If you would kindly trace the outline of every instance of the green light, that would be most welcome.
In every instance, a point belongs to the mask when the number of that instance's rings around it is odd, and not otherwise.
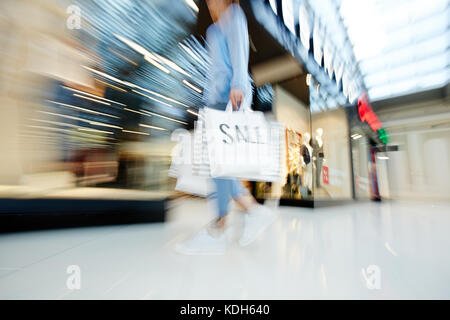
[[[378,130],[378,136],[381,141],[385,144],[387,144],[389,139],[389,136],[383,128],[382,128]]]

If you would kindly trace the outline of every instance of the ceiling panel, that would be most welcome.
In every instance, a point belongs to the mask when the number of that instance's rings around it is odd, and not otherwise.
[[[347,30],[371,100],[380,100],[444,86],[450,81],[450,0],[433,0],[429,1],[413,0],[398,0],[394,1],[382,0],[343,0],[338,2],[340,6],[340,12]]]

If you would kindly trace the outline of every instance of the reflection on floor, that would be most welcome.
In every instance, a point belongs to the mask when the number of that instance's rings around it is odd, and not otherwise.
[[[391,202],[372,203],[317,209],[280,207],[278,219],[259,241],[246,248],[241,248],[234,242],[224,256],[180,256],[173,251],[174,244],[209,221],[213,213],[204,200],[184,199],[172,203],[170,221],[165,223],[99,227],[17,233],[0,235],[0,299],[306,299],[320,299],[339,298],[345,299],[450,298],[450,256],[447,251],[450,246],[450,203]],[[67,284],[77,284],[76,273],[67,274],[67,268],[72,265],[80,266],[80,289],[69,289]],[[238,237],[241,217],[237,212],[230,217],[230,224]]]

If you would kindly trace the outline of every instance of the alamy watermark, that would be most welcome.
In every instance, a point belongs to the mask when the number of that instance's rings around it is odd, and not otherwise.
[[[366,268],[362,268],[362,275],[365,281],[366,287],[370,290],[380,290],[381,288],[381,270],[379,266],[377,265],[370,265]]]
[[[77,265],[69,265],[66,270],[66,273],[69,274],[69,275],[66,281],[66,285],[69,290],[77,290],[81,289],[81,268]]]
[[[71,5],[67,7],[66,12],[69,16],[66,21],[66,25],[68,29],[72,30],[77,29],[81,29],[81,8],[76,5]]]

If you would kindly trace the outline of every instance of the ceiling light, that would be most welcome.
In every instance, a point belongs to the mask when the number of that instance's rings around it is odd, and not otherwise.
[[[163,95],[153,91],[137,86],[138,89],[145,91],[152,94],[163,98],[167,100],[183,106],[187,108],[189,108],[189,106],[180,102],[176,100]]]
[[[189,109],[186,111],[194,115],[198,116],[199,114],[196,112],[190,109]]]
[[[102,115],[114,118],[119,118],[119,117],[109,114],[96,111],[89,109],[84,108],[71,105],[57,102],[49,100],[45,100],[48,102],[59,105],[74,109],[85,112],[95,114]]]
[[[167,131],[167,129],[159,127],[149,125],[143,124],[139,124],[139,126],[140,126],[153,129],[158,130]]]
[[[198,88],[186,80],[183,80],[184,85],[185,84],[191,88],[199,93],[202,93],[202,90]]]
[[[101,80],[97,79],[94,80],[97,81],[113,88],[119,91],[123,92],[127,92],[128,91],[124,89],[111,84]]]
[[[77,129],[81,131],[95,132],[99,133],[114,134],[113,132],[105,131],[96,129],[81,127]]]
[[[170,72],[169,70],[160,64],[153,58],[152,59],[151,55],[146,55],[145,54],[144,59],[152,64],[167,74],[171,73]]]
[[[124,81],[109,75],[105,73],[94,69],[86,66],[81,66],[84,68],[92,72],[100,75],[106,78],[127,86],[132,87],[136,87],[134,84]]]
[[[158,59],[160,62],[164,63],[173,69],[177,71],[186,75],[187,76],[191,77],[191,75],[189,74],[183,69],[177,65],[177,64],[170,60],[155,53],[153,53],[153,57]]]
[[[128,58],[116,51],[111,48],[108,48],[109,50],[123,59],[127,61],[135,66],[137,66],[137,63]]]
[[[128,130],[122,130],[122,132],[137,134],[144,135],[150,135],[149,133],[143,132],[134,131]]]
[[[140,111],[151,114],[155,116],[156,116],[172,121],[187,125],[188,123],[175,119],[165,116],[155,113],[142,109],[140,109]]]
[[[83,122],[90,123],[90,120],[83,119],[78,117],[71,116],[60,114],[55,113],[46,111],[38,111],[38,112],[50,115],[52,115],[69,119],[74,120],[80,121]]]
[[[146,49],[136,43],[121,36],[116,34],[114,34],[114,36],[129,46],[137,52],[145,56],[149,54],[151,53]]]
[[[184,106],[188,108],[189,106],[173,99],[147,89],[143,88],[132,83],[120,80],[107,74],[85,66],[82,66],[85,68],[104,77],[124,85],[132,88],[136,88],[153,94],[161,97],[167,100]],[[116,87],[114,87],[125,92],[126,90]],[[113,86],[104,82],[96,79],[96,80],[104,83],[111,86]],[[116,104],[117,102],[112,101]]]
[[[199,12],[199,9],[196,4],[193,0],[185,0],[186,4],[190,7],[196,12]]]
[[[124,110],[131,112],[137,113],[143,115],[150,117],[152,116],[147,114],[146,114],[142,112],[134,110],[128,108],[124,108]]]
[[[76,125],[66,123],[62,122],[58,122],[54,121],[39,119],[31,119],[29,120],[41,122],[48,123],[60,126],[65,126],[74,128],[78,128],[78,126]]]
[[[95,99],[91,98],[81,95],[77,94],[73,94],[73,96],[88,100],[99,103],[106,105],[112,105],[109,103],[105,102]]]
[[[181,43],[179,43],[182,48],[195,59],[199,62],[202,63],[204,62],[189,48],[185,45]]]
[[[168,106],[173,107],[173,106],[169,104],[155,98],[149,96],[133,89],[132,91],[141,95],[147,97],[147,98],[160,103]]]
[[[92,97],[98,99],[106,101],[117,104],[124,106],[126,106],[127,105],[118,102],[101,97],[96,95],[92,94],[79,90],[65,86],[62,86],[63,88],[71,91],[80,93],[84,95]],[[127,91],[120,88],[118,88],[124,91]],[[98,81],[100,81],[99,79]]]
[[[94,121],[90,121],[89,124],[94,125],[107,127],[119,129],[122,129],[122,127],[117,126],[105,123]]]

